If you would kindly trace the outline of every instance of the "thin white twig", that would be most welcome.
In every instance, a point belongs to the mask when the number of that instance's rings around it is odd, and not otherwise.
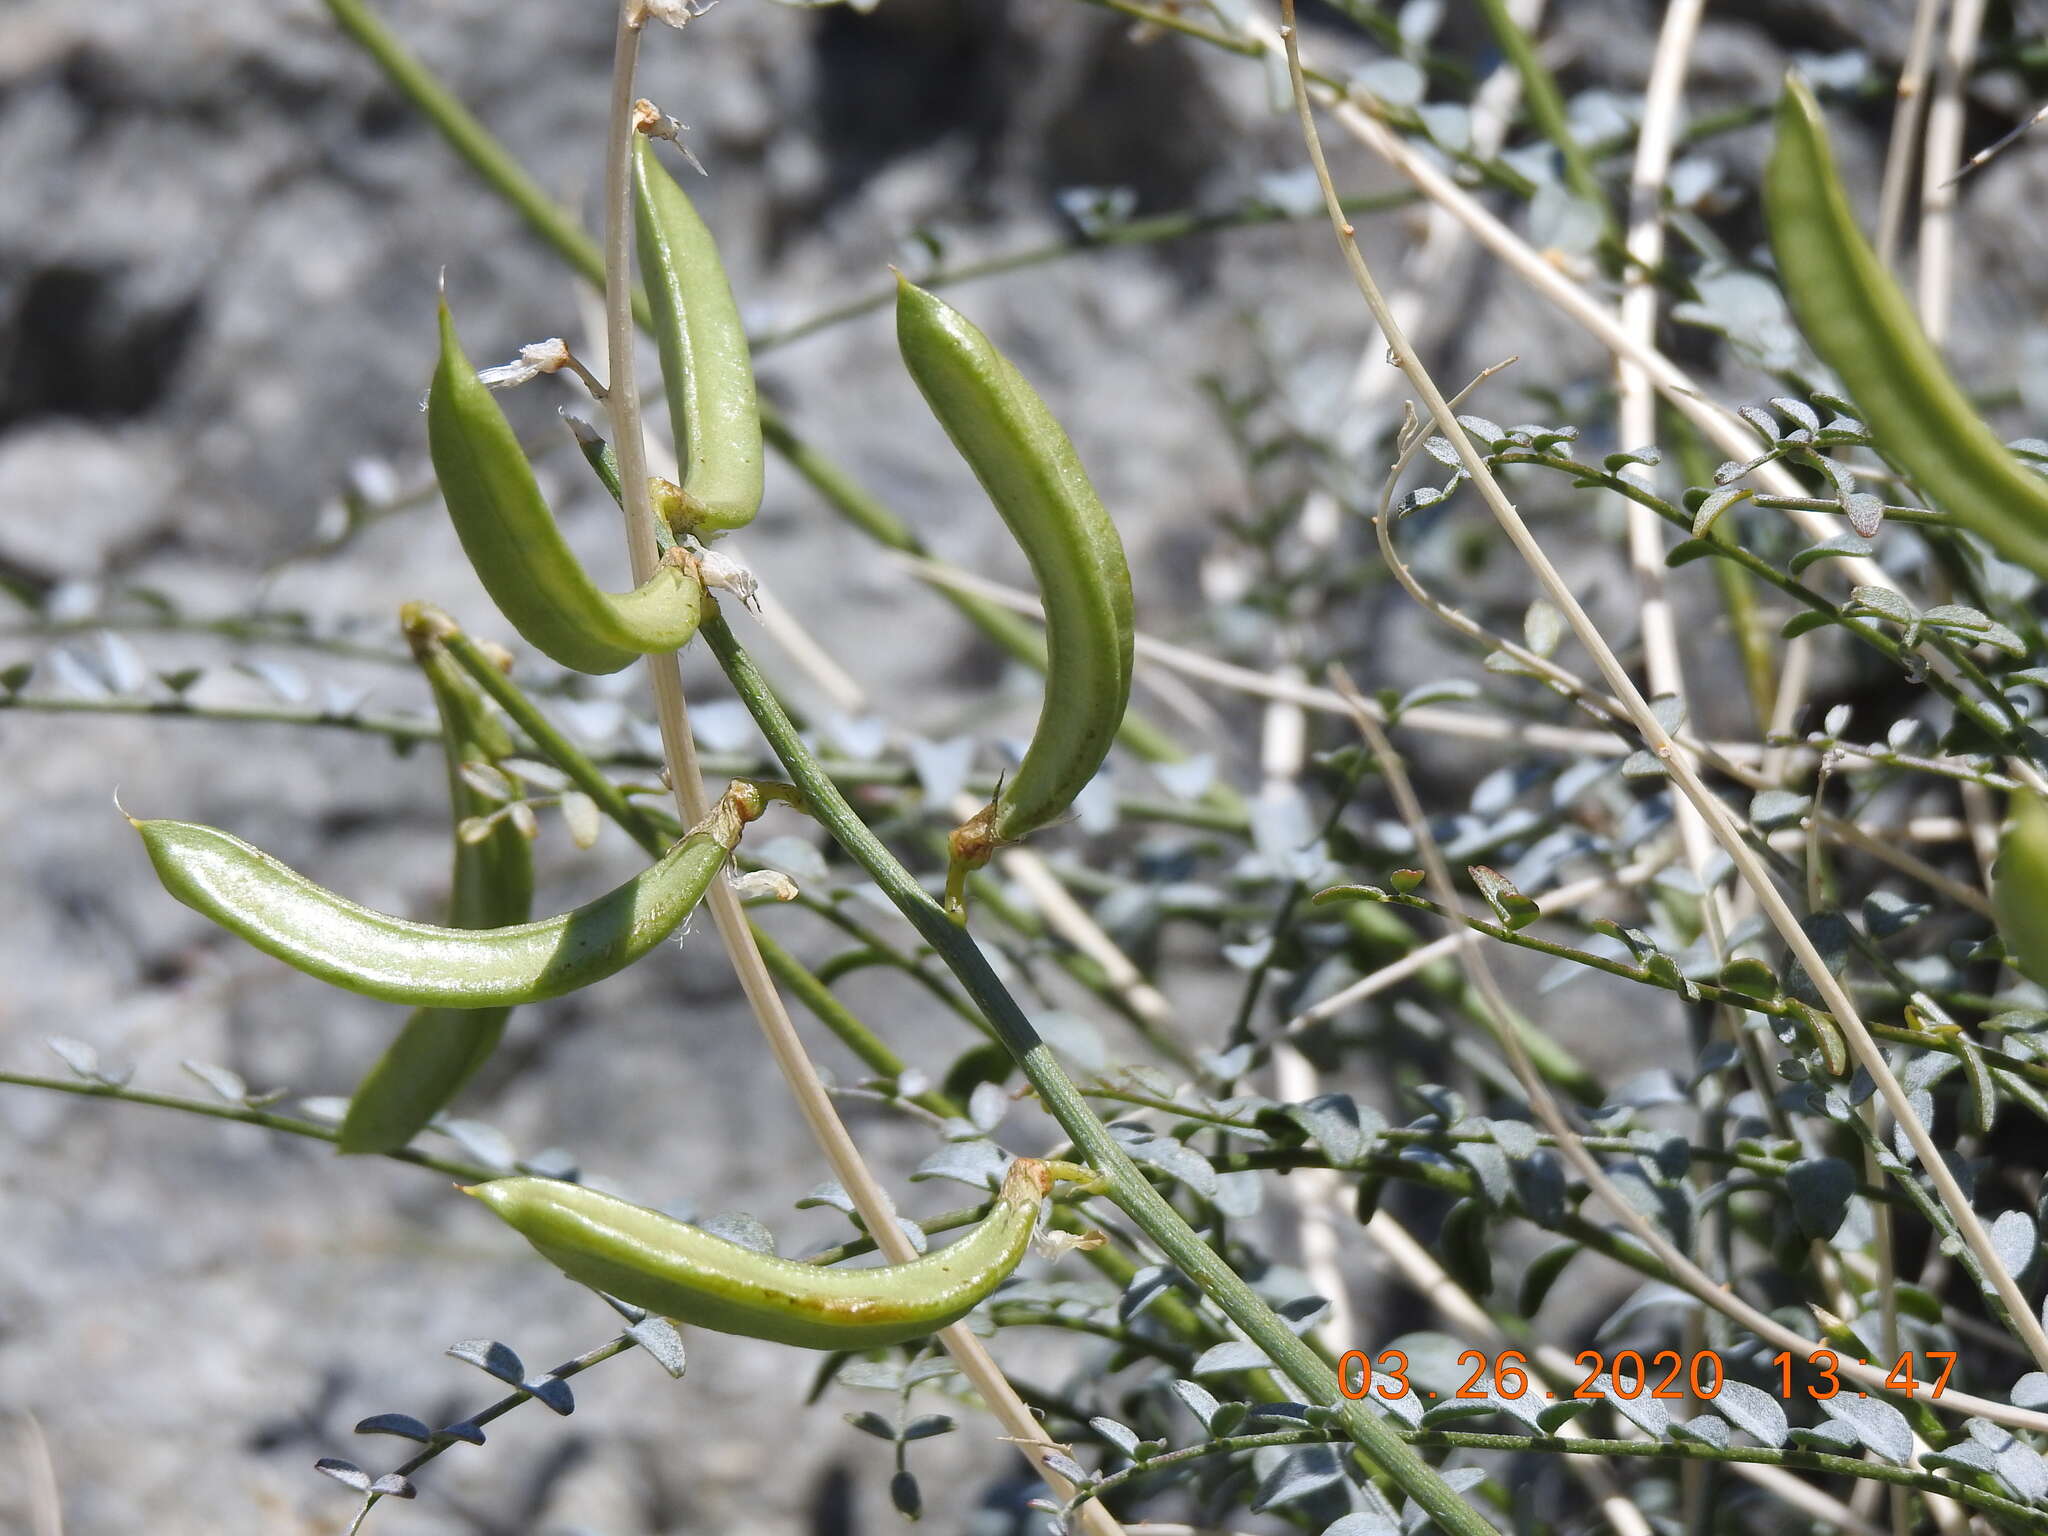
[[[1461,225],[1440,205],[1427,204],[1423,216],[1423,231],[1402,263],[1401,279],[1389,296],[1390,308],[1412,332],[1420,329],[1430,295],[1442,291],[1466,237]],[[1363,348],[1350,385],[1349,409],[1337,428],[1338,451],[1348,458],[1364,454],[1377,427],[1382,409],[1397,387],[1398,373],[1387,366],[1382,349],[1371,344]],[[1474,91],[1469,116],[1472,153],[1483,158],[1498,153],[1512,124],[1522,95],[1521,75],[1511,62],[1502,60]],[[1545,0],[1512,0],[1509,9],[1515,23],[1532,34],[1541,21]]]
[[[1628,262],[1618,314],[1623,331],[1645,349],[1654,346],[1660,291],[1650,276],[1661,266],[1664,250],[1663,193],[1680,119],[1685,72],[1704,8],[1704,0],[1673,0],[1665,12],[1652,59],[1629,188]],[[1663,522],[1649,507],[1623,497],[1629,555],[1637,583],[1644,670],[1651,694],[1687,699],[1677,628],[1664,577],[1666,546]],[[1726,920],[1721,893],[1708,879],[1714,849],[1711,835],[1699,815],[1681,800],[1677,808],[1678,827],[1688,866],[1701,887],[1701,916],[1716,961],[1725,957]],[[1619,441],[1626,446],[1650,443],[1656,439],[1656,396],[1647,373],[1636,361],[1617,359]],[[1655,476],[1648,466],[1631,463],[1619,473],[1653,492]]]
[[[1954,0],[1937,70],[1934,96],[1928,112],[1922,167],[1916,301],[1922,328],[1938,348],[1948,335],[1953,295],[1955,234],[1953,217],[1958,190],[1953,176],[1961,160],[1966,120],[1966,92],[1986,9],[1984,0]]]
[[[1283,1033],[1292,1034],[1323,1021],[1407,979],[1436,962],[1454,955],[1466,941],[1455,932],[1427,943],[1303,1009],[1285,1024]],[[1543,916],[1558,916],[1604,893],[1641,884],[1666,866],[1668,860],[1661,855],[1632,863],[1610,873],[1584,878],[1534,898]]]
[[[1470,714],[1422,704],[1401,714],[1402,723],[1432,733],[1472,740],[1511,741],[1542,750],[1602,757],[1625,757],[1632,749],[1609,733]],[[1137,657],[1184,674],[1257,697],[1293,701],[1320,713],[1349,716],[1343,701],[1334,691],[1309,683],[1285,679],[1213,658],[1139,632],[1134,638]],[[926,557],[892,553],[891,557],[923,581],[974,594],[1043,622],[1042,610],[1036,596]],[[1713,749],[1734,760],[1758,758],[1761,750],[1748,743],[1716,742]]]
[[[1896,88],[1896,98],[1880,196],[1873,246],[1881,264],[1891,267],[1898,247],[1921,131],[1927,108],[1927,88],[1935,33],[1944,0],[1916,0],[1914,20]]]
[[[16,1413],[18,1451],[26,1492],[32,1536],[63,1536],[64,1527],[60,1486],[47,1438],[37,1416],[24,1407]]]

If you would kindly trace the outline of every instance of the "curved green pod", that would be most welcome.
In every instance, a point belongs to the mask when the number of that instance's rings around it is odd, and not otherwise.
[[[639,655],[674,651],[694,637],[702,611],[703,589],[685,557],[675,551],[645,584],[625,594],[608,593],[592,582],[562,537],[529,463],[499,404],[463,354],[445,300],[439,310],[441,352],[427,401],[429,450],[444,499],[467,556],[494,602],[523,638],[564,667],[588,673],[616,672]]]
[[[1026,756],[987,809],[953,834],[947,903],[958,916],[965,873],[985,863],[997,847],[1019,839],[1063,814],[1099,768],[1113,743],[1128,702],[1133,669],[1133,598],[1126,556],[1114,524],[1097,497],[1068,437],[1032,386],[975,325],[948,304],[899,277],[897,325],[900,352],[926,401],[1028,556],[1039,587],[1047,628],[1046,693]]]
[[[455,836],[448,925],[459,929],[496,929],[530,920],[534,882],[531,842],[509,817],[499,817],[481,839],[466,842],[459,834],[463,822],[497,808],[463,777],[465,764],[493,764],[515,754],[509,731],[474,682],[440,643],[433,620],[417,605],[408,605],[400,622],[433,694],[441,723]],[[344,1154],[381,1153],[404,1146],[453,1098],[495,1050],[511,1013],[510,1007],[417,1009],[355,1090],[337,1136],[337,1147]]]
[[[681,467],[681,499],[668,516],[674,531],[709,538],[751,522],[761,504],[764,481],[764,451],[750,353],[741,319],[710,232],[679,185],[658,162],[651,141],[641,136],[635,144],[634,167],[637,249],[659,349],[676,450]]]
[[[1992,874],[1991,895],[1996,924],[2009,959],[2022,974],[2039,985],[2048,986],[2048,803],[2026,789],[2015,790]]]
[[[1909,474],[1934,505],[1989,541],[2003,556],[2048,577],[2048,480],[2021,464],[1978,414],[1917,322],[1907,298],[1861,234],[1834,162],[1822,114],[1808,86],[1793,76],[1777,110],[1775,142],[1762,185],[1771,245],[1790,307],[1814,350],[1842,380],[1880,448]]]
[[[530,1177],[501,1178],[466,1188],[572,1279],[665,1317],[717,1331],[823,1350],[865,1349],[923,1337],[963,1317],[996,1289],[1022,1259],[1056,1170],[1046,1163],[1020,1157],[1012,1163],[991,1212],[970,1233],[944,1248],[903,1264],[869,1268],[824,1268],[758,1252],[646,1208],[576,1185]]]
[[[134,821],[164,887],[180,901],[296,969],[351,991],[393,1002],[457,1009],[503,1007],[560,996],[613,974],[655,947],[689,915],[719,872],[747,822],[757,819],[766,801],[761,787],[741,781],[731,784],[711,813],[644,872],[584,906],[553,918],[492,929],[442,927],[377,913],[326,890],[251,845],[214,828],[170,820]]]

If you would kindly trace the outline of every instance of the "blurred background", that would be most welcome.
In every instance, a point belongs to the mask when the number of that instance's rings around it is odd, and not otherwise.
[[[0,712],[0,1068],[61,1072],[43,1037],[72,1036],[160,1091],[196,1091],[180,1061],[227,1065],[255,1087],[343,1095],[386,1043],[398,1011],[322,987],[233,942],[163,895],[112,805],[222,825],[374,908],[428,914],[442,899],[448,854],[440,763],[350,729],[124,716],[93,707],[191,667],[190,698],[219,709],[422,712],[416,676],[352,649],[398,653],[397,606],[420,597],[505,640],[429,490],[421,413],[438,272],[480,364],[546,336],[588,337],[589,298],[309,0],[15,0],[0,9],[0,583],[0,666],[33,659],[39,708]],[[1070,430],[1132,552],[1142,628],[1263,670],[1286,663],[1291,632],[1259,598],[1307,559],[1376,564],[1354,507],[1303,493],[1338,470],[1375,489],[1400,399],[1301,171],[1300,143],[1263,66],[1068,0],[884,0],[870,12],[724,0],[683,32],[650,31],[641,90],[684,121],[709,178],[690,181],[753,329],[770,338],[883,289],[891,261],[916,274],[1113,235],[1121,220],[1194,212],[1241,226],[1082,251],[948,289],[1038,385]],[[601,1342],[613,1323],[428,1173],[238,1126],[0,1085],[0,1528],[27,1532],[52,1478],[70,1536],[339,1531],[351,1500],[310,1470],[322,1454],[385,1465],[348,1427],[383,1410],[451,1414],[488,1398],[488,1381],[438,1352],[459,1337],[501,1337],[538,1367]],[[385,1504],[370,1527],[387,1533],[888,1531],[885,1457],[840,1422],[851,1393],[804,1407],[812,1356],[699,1333],[684,1383],[633,1357],[582,1380],[573,1420],[527,1410],[433,1467],[418,1505]],[[518,1012],[509,1042],[461,1105],[528,1155],[553,1147],[647,1203],[755,1211],[794,1251],[844,1234],[837,1214],[789,1205],[825,1177],[704,924],[682,946],[590,992]],[[729,544],[865,690],[865,703],[823,696],[764,641],[762,653],[836,743],[1024,734],[1038,687],[775,461],[761,518]],[[960,566],[1019,583],[1025,564],[901,373],[886,308],[760,350],[762,388],[803,432]],[[592,211],[613,27],[608,5],[379,0],[378,11],[552,191]],[[1520,353],[1481,409],[1501,420],[1600,419],[1604,356],[1461,242],[1409,264],[1425,222],[1411,205],[1359,217],[1368,251],[1417,292],[1424,352],[1446,381]],[[2035,428],[2048,413],[2041,221],[2048,153],[2025,144],[1968,183],[1953,352]],[[1902,0],[1713,3],[1688,79],[1695,115],[1767,104],[1792,57],[1851,82],[1895,74],[1910,18]],[[1543,47],[1589,133],[1627,131],[1660,8],[1628,0],[1551,4]],[[1370,688],[1476,671],[1373,572],[1311,624]],[[617,525],[553,418],[574,392],[550,379],[507,399],[579,550],[618,585]],[[1016,1529],[1020,1465],[978,1419],[919,1459],[946,1528]],[[1751,191],[1765,130],[1717,134],[1687,171],[1694,213],[1738,257],[1760,241]],[[1257,711],[1240,698],[1149,693],[1148,705],[1242,790],[1258,785]],[[935,1075],[965,1046],[958,1023],[900,982],[853,980],[847,994]],[[614,828],[583,853],[551,822],[541,840],[539,909],[559,910],[624,877],[639,855]],[[1631,604],[1612,513],[1535,504],[1570,525],[1573,577],[1624,636]],[[643,682],[635,671],[587,683],[558,707],[592,749],[645,749]],[[850,1101],[855,1133],[910,1211],[947,1209],[961,1191],[903,1184],[926,1134]],[[1385,13],[1480,78],[1499,63],[1473,6],[1412,4]],[[1178,1032],[1199,1048],[1221,1040],[1235,980],[1207,958],[1169,972]],[[1304,17],[1315,54],[1336,72],[1385,65],[1387,46],[1338,6]],[[1528,601],[1521,573],[1442,537],[1429,557],[1507,613]],[[1848,175],[1868,200],[1887,115],[1878,93],[1838,114]],[[707,748],[753,743],[706,657],[686,660]],[[1988,74],[1972,96],[1974,146],[2032,110],[2020,73]],[[1453,803],[1504,759],[1481,746],[1415,743]],[[1695,327],[1670,344],[1740,399],[1760,394],[1742,360]],[[1657,1056],[1673,1022],[1634,1007],[1626,1037],[1601,1046],[1612,1078]],[[1081,1055],[1142,1057],[1127,1027],[1064,998]],[[1347,194],[1395,189],[1360,149],[1332,144]],[[2039,32],[2043,7],[1993,5],[1988,48]],[[1709,624],[1690,659],[1710,701],[1733,663]],[[1141,764],[1116,760],[1117,787],[1159,794]],[[1057,1382],[1064,1354],[1036,1341],[1032,1370]],[[1084,825],[1050,835],[1054,849],[1120,833]],[[1006,1129],[1029,1151],[1044,1129],[1021,1112]],[[850,1077],[851,1060],[812,1030],[821,1060]],[[254,639],[198,626],[257,615]],[[790,923],[795,948],[822,954],[824,934]],[[1309,450],[1251,456],[1251,438]]]

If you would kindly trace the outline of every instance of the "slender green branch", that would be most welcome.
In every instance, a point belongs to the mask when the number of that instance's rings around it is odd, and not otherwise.
[[[1532,38],[1514,16],[1505,0],[1481,0],[1481,6],[1500,50],[1519,75],[1529,116],[1538,131],[1556,148],[1564,164],[1566,182],[1576,196],[1600,210],[1603,225],[1612,225],[1611,211],[1589,155],[1572,132],[1561,91]]]
[[[701,633],[813,812],[935,949],[981,1009],[1069,1139],[1106,1181],[1108,1196],[1162,1249],[1170,1260],[1256,1343],[1309,1401],[1337,1408],[1341,1422],[1358,1449],[1454,1536],[1491,1536],[1491,1528],[1430,1465],[1405,1446],[1375,1411],[1343,1399],[1331,1368],[1275,1314],[1245,1281],[1204,1243],[1155,1189],[1094,1113],[994,973],[974,940],[893,857],[846,802],[816,760],[716,608],[708,613]]]
[[[440,740],[440,727],[431,717],[394,715],[277,705],[198,704],[182,697],[158,699],[126,697],[82,698],[0,692],[0,711],[13,710],[33,713],[123,715],[236,723],[259,723],[336,728],[379,736],[407,746]]]
[[[1190,209],[1119,221],[1054,242],[960,266],[939,268],[917,276],[919,286],[932,290],[1022,270],[1090,252],[1159,243],[1231,230],[1300,221],[1301,213],[1255,197],[1229,208],[1207,211]],[[876,311],[897,301],[894,283],[865,296],[826,309],[780,329],[750,337],[751,350],[758,355]],[[1389,193],[1344,199],[1343,207],[1351,214],[1377,213],[1411,205],[1420,197],[1410,189]]]
[[[173,1110],[188,1114],[251,1125],[288,1135],[331,1143],[338,1141],[338,1131],[329,1126],[259,1108],[183,1096],[152,1093],[120,1085],[12,1072],[0,1072],[0,1085],[12,1085]],[[499,1176],[500,1171],[460,1160],[439,1158],[407,1147],[380,1154],[390,1159],[471,1183]]]
[[[1619,1456],[1667,1460],[1758,1464],[1858,1478],[1946,1497],[2019,1522],[2020,1529],[2041,1530],[2041,1515],[2027,1505],[1962,1480],[1882,1462],[1796,1448],[1718,1446],[1694,1441],[1567,1438],[1561,1436],[1494,1434],[1397,1426],[1393,1432],[1408,1445],[1425,1448],[1572,1455]],[[1152,1471],[1198,1459],[1275,1447],[1330,1443],[1330,1435],[1314,1429],[1295,1429],[1223,1437],[1198,1445],[1155,1455],[1093,1481],[1076,1498],[1095,1498]]]
[[[1846,613],[1826,595],[1779,569],[1739,544],[1702,539],[1700,553],[1731,561],[1808,609],[1826,616],[1911,674],[1912,651],[1884,631],[1876,620]],[[1972,680],[1985,695],[1975,698],[1938,669],[1929,667],[1913,680],[1925,683],[2014,755],[2031,759],[2038,747],[2010,715],[2011,704],[1975,667]],[[1690,534],[1693,519],[1680,508],[1658,496],[1634,479],[1558,455],[1517,449],[1486,456],[1489,463],[1534,465],[1573,475],[1582,481],[1599,484],[1648,508]]]

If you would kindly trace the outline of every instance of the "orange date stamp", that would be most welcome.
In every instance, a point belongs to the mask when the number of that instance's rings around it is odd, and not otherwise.
[[[1573,1363],[1587,1372],[1570,1392],[1542,1389],[1535,1394],[1548,1399],[1599,1401],[1608,1399],[1711,1400],[1719,1394],[1726,1377],[1719,1353],[1709,1350],[1685,1354],[1667,1349],[1645,1355],[1637,1350],[1579,1352]],[[1338,1362],[1340,1389],[1347,1399],[1439,1398],[1439,1392],[1416,1389],[1408,1379],[1410,1360],[1402,1351],[1389,1349],[1375,1356],[1354,1348],[1343,1353]],[[1448,1398],[1469,1400],[1521,1399],[1534,1387],[1526,1354],[1513,1349],[1493,1354],[1468,1349],[1458,1357],[1458,1366],[1471,1372]],[[1822,1348],[1801,1359],[1785,1350],[1771,1360],[1781,1398],[1807,1397],[1821,1402],[1843,1394],[1869,1395],[1845,1386],[1840,1376],[1841,1355]],[[1911,1395],[1926,1387],[1929,1398],[1941,1397],[1958,1357],[1957,1351],[1935,1350],[1901,1355],[1883,1379],[1885,1388]],[[1927,1363],[1924,1374],[1916,1367],[1919,1360]]]

